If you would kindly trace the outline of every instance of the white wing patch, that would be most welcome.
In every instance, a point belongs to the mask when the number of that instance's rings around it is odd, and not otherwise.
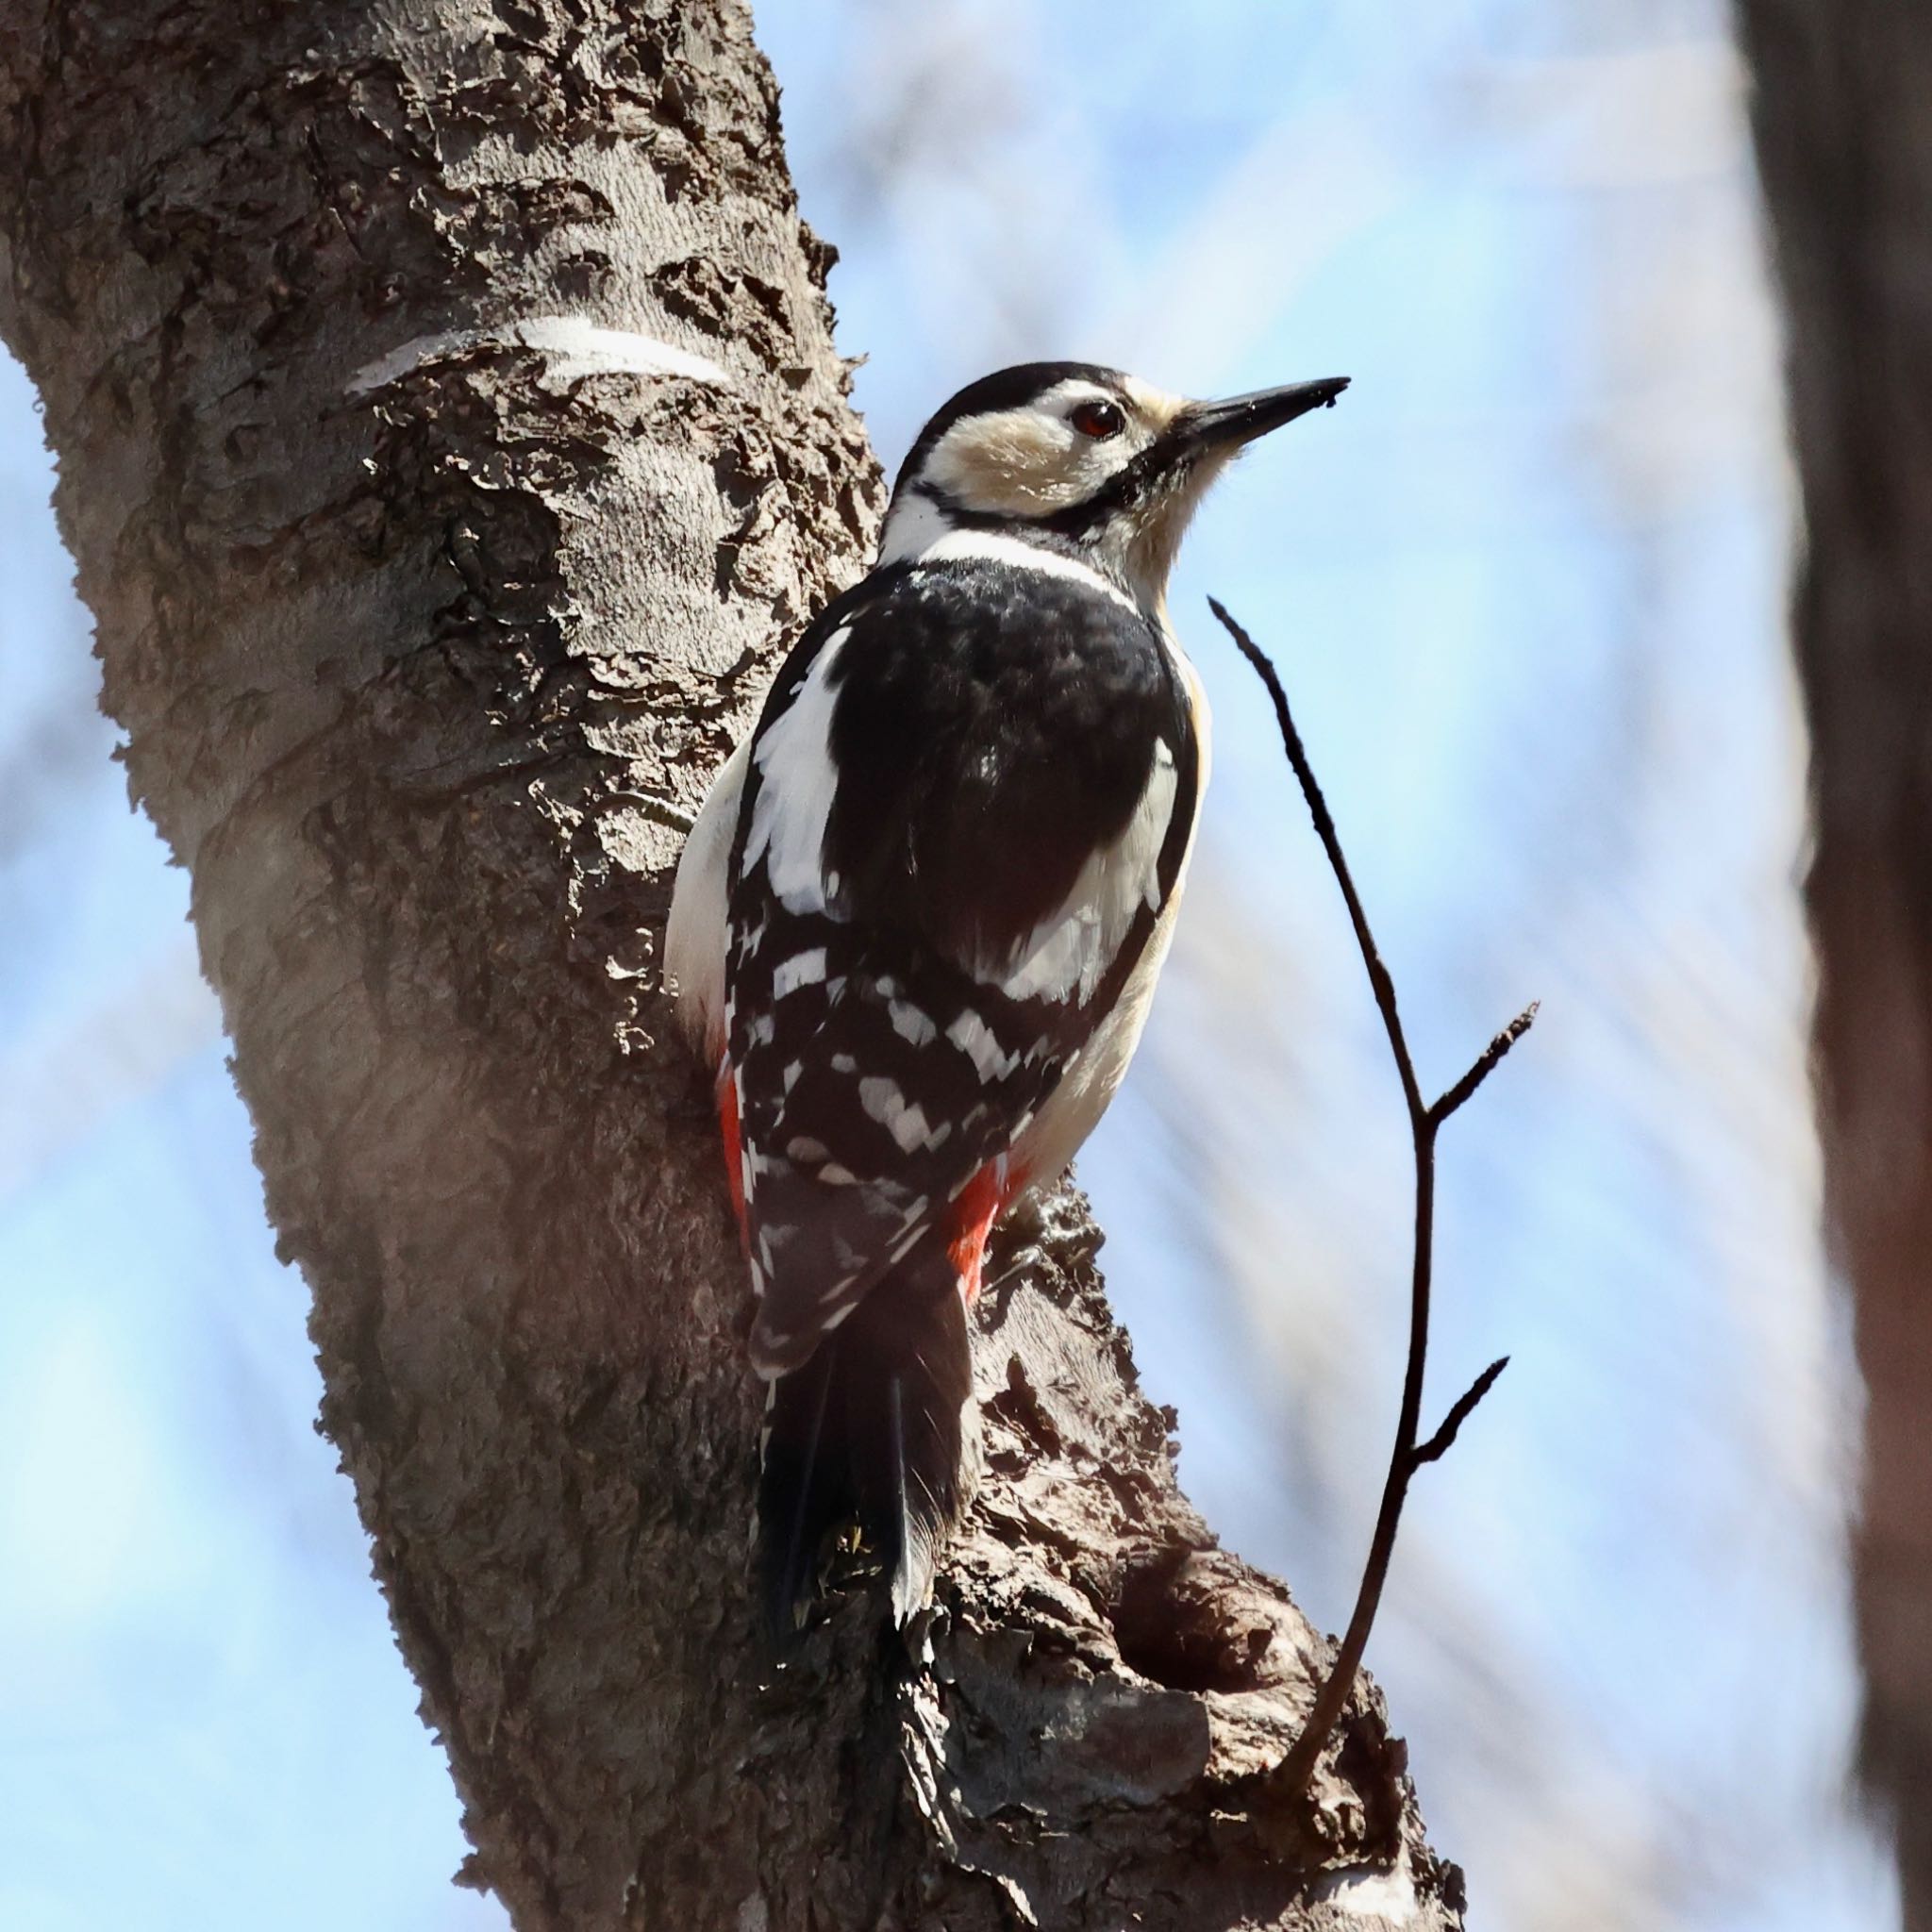
[[[823,870],[823,847],[839,779],[829,753],[834,696],[830,676],[851,627],[836,631],[817,653],[791,704],[757,741],[751,755],[760,776],[742,859],[745,873],[763,858],[773,891],[786,910],[794,914],[824,911],[830,890]]]
[[[1118,839],[1090,855],[1064,904],[1041,923],[1022,943],[1001,984],[1013,998],[1051,998],[1089,1003],[1119,952],[1142,907],[1158,909],[1160,895],[1158,861],[1172,818],[1178,780],[1173,752],[1164,740],[1157,740],[1152,770],[1131,819]]]

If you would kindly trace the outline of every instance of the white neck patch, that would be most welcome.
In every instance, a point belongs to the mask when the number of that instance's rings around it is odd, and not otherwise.
[[[882,533],[878,566],[905,563],[918,566],[965,560],[988,561],[1071,580],[1108,596],[1124,608],[1143,614],[1142,607],[1102,573],[1077,559],[1005,533],[958,527],[940,507],[924,496],[914,496],[891,512]]]

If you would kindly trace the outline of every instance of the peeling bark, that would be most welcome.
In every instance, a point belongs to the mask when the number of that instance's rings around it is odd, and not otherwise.
[[[503,1895],[521,1929],[1456,1925],[1461,1878],[1429,1852],[1378,1694],[1362,1688],[1304,1807],[1274,1816],[1257,1790],[1296,1732],[1327,1654],[1279,1586],[1223,1554],[1174,1487],[1171,1416],[1147,1405],[1091,1263],[1100,1238],[1071,1191],[1049,1205],[1043,1265],[990,1298],[976,1342],[989,1478],[944,1576],[928,1666],[908,1661],[871,1604],[851,1600],[775,1678],[760,1662],[745,1550],[759,1396],[741,1357],[748,1308],[701,1082],[675,1044],[655,966],[676,841],[652,800],[694,801],[750,712],[782,637],[859,569],[880,507],[875,466],[848,404],[822,287],[830,254],[800,222],[783,161],[774,86],[736,5],[584,0],[14,0],[0,20],[0,326],[39,384],[61,473],[58,497],[137,795],[190,871],[204,967],[222,996],[274,1224],[311,1288],[327,1429],[351,1474],[400,1642],[453,1766],[474,1850],[464,1876]]]
[[[1896,1823],[1908,1928],[1932,1932],[1932,19],[1925,8],[1859,0],[1741,0],[1739,19],[1755,76],[1754,127],[1789,318],[1789,386],[1807,528],[1793,637],[1811,735],[1814,847],[1805,892],[1821,974],[1814,1032],[1828,1214],[1836,1257],[1849,1278],[1867,1402],[1862,1509],[1853,1552],[1866,1690],[1860,1751],[1864,1780]]]

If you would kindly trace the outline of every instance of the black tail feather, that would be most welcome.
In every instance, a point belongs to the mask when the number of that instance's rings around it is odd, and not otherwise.
[[[826,1537],[856,1522],[870,1551],[891,1574],[893,1615],[903,1626],[925,1603],[939,1546],[971,1489],[967,1452],[971,1376],[966,1315],[950,1258],[938,1240],[927,1240],[883,1279],[802,1368],[774,1382],[768,1407],[758,1499],[759,1560],[767,1620],[781,1642],[796,1631],[816,1592]]]

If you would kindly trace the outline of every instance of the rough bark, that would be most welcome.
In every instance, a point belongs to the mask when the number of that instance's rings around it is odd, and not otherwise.
[[[1874,0],[1741,0],[1740,24],[1756,83],[1754,127],[1789,318],[1789,382],[1807,536],[1795,605],[1795,644],[1811,737],[1815,841],[1805,891],[1820,967],[1815,1035],[1830,1229],[1852,1291],[1857,1353],[1868,1392],[1862,1510],[1855,1540],[1857,1602],[1866,1688],[1860,1757],[1865,1780],[1896,1820],[1909,1927],[1932,1932],[1932,11]]]
[[[1221,1553],[1174,1487],[1169,1417],[1148,1407],[1091,1266],[1099,1237],[1071,1193],[1049,1211],[1046,1264],[991,1298],[977,1343],[991,1474],[945,1576],[929,1667],[908,1663],[869,1603],[851,1602],[781,1675],[762,1666],[745,1566],[759,1391],[742,1365],[747,1307],[700,1081],[674,1041],[654,963],[675,841],[650,801],[693,801],[749,713],[780,637],[858,569],[879,506],[875,468],[848,406],[822,287],[828,253],[800,224],[781,155],[774,85],[730,0],[652,6],[600,0],[12,0],[0,16],[0,325],[39,383],[61,474],[58,499],[138,796],[190,871],[204,967],[223,998],[274,1224],[311,1287],[327,1428],[353,1480],[397,1633],[465,1802],[472,1881],[498,1890],[522,1928],[1187,1927],[1459,1923],[1460,1877],[1429,1854],[1378,1696],[1360,1692],[1306,1807],[1271,1816],[1254,1790],[1294,1735],[1325,1653],[1279,1586]],[[574,315],[711,358],[727,381],[595,368],[517,326]]]

